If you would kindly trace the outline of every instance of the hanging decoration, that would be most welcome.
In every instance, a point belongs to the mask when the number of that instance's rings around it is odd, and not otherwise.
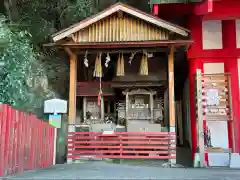
[[[84,63],[85,67],[88,67],[89,66],[87,57],[88,53],[88,51],[86,51],[84,57]]]
[[[142,60],[141,58],[140,71],[140,75],[148,75],[148,58],[146,53],[143,53]]]
[[[129,60],[128,63],[131,64],[133,59],[134,59],[135,56],[138,51],[134,51],[136,52],[132,53],[130,57],[129,56]]]
[[[124,62],[124,58],[123,53],[120,54],[119,52],[119,56],[117,62],[117,76],[124,76],[125,75]]]
[[[108,67],[109,63],[111,60],[109,53],[107,53],[105,64],[105,67]]]
[[[101,54],[103,53],[99,53],[96,57],[95,63],[95,67],[93,76],[96,77],[102,77],[103,75],[102,69],[101,58]]]
[[[128,60],[129,64],[131,64],[134,57],[136,53],[135,51],[134,54],[133,52],[129,58],[129,62]]]

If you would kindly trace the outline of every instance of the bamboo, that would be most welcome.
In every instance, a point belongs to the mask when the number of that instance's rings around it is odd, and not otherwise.
[[[148,40],[152,39],[151,38],[151,27],[152,26],[148,25]]]
[[[167,31],[163,30],[163,40],[166,40],[166,32]]]
[[[100,38],[100,42],[104,42],[104,21],[100,21],[100,29],[99,34]]]
[[[169,32],[165,30],[162,28],[158,28],[152,25],[147,23],[143,20],[124,15],[121,17],[114,15],[115,16],[110,16],[103,20],[99,21],[80,31],[74,34],[73,38],[72,36],[73,41],[78,42],[106,42],[133,41],[141,41],[146,40],[144,41],[150,40],[148,41],[155,40],[167,40],[169,37]]]
[[[116,36],[116,41],[119,41],[119,27],[120,29],[119,24],[119,17],[116,17],[116,32],[115,30]]]
[[[96,22],[95,27],[95,32],[94,30],[95,38],[95,42],[99,41],[98,40],[98,36],[97,31],[98,33],[98,27]]]
[[[123,27],[123,19],[121,17],[117,17],[119,18],[119,41],[122,41]]]
[[[126,19],[123,15],[123,28],[122,41],[125,41],[125,37],[126,25]]]
[[[138,18],[137,23],[137,40],[140,40],[140,20]]]
[[[151,30],[152,37],[151,35],[151,40],[154,40],[155,38],[155,28],[153,26],[151,29],[152,31]]]
[[[83,36],[83,31],[79,31],[78,36],[78,42],[81,42],[81,37],[84,37]],[[83,39],[84,38],[82,38],[82,39]]]
[[[102,38],[101,34],[102,36],[102,31],[101,20],[98,24],[99,28],[98,33],[98,39],[99,37],[98,41],[101,42],[102,41],[101,37]]]
[[[95,32],[94,34],[95,30],[95,27],[93,23],[92,28],[91,39],[93,43],[95,40]]]
[[[159,29],[157,27],[156,32],[156,40],[159,40]]]
[[[109,40],[109,33],[108,32],[109,28],[108,17],[106,20],[106,36],[105,34],[106,38],[106,42],[110,41]]]
[[[133,24],[134,22],[133,26],[134,24],[133,29],[134,27],[134,33],[133,31],[134,35],[134,40],[137,41],[137,22],[134,18]]]
[[[130,36],[129,37],[133,38],[133,22],[131,18],[130,19]]]
[[[147,26],[148,28],[147,24],[145,24],[144,29],[144,40],[148,40],[147,31],[148,31]]]
[[[76,35],[76,42],[80,42],[79,41],[80,32],[77,32]]]
[[[116,25],[117,27],[115,15],[112,20],[112,29],[113,27],[112,35],[112,41],[115,41],[116,27],[117,29]]]
[[[92,29],[91,31],[92,26],[89,26],[88,31],[88,42],[91,42],[91,33]]]

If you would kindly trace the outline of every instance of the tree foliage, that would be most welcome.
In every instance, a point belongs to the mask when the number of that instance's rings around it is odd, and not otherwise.
[[[44,100],[54,97],[59,97],[64,99],[68,99],[68,60],[63,52],[55,49],[44,49],[42,45],[50,41],[49,36],[53,33],[87,17],[108,6],[117,2],[119,0],[111,0],[107,1],[103,0],[3,0],[0,5],[0,9],[5,16],[0,16],[0,61],[5,63],[4,67],[0,67],[2,70],[0,76],[0,101],[14,106],[25,111],[35,112],[39,115],[43,114],[42,108]],[[133,0],[130,2],[140,2]],[[122,0],[124,3],[128,0]]]
[[[46,69],[44,68],[44,64],[37,60],[41,55],[35,51],[30,41],[31,35],[26,31],[15,30],[17,29],[12,30],[6,22],[6,20],[2,15],[0,18],[0,42],[1,46],[0,51],[0,61],[5,63],[1,66],[0,87],[0,101],[11,105],[19,109],[27,111],[39,113],[43,103],[43,100],[56,96],[56,93],[49,89],[48,83],[48,79],[46,75]]]

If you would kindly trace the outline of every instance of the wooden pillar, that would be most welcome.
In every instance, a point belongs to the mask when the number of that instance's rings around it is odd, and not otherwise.
[[[154,121],[154,117],[153,110],[154,106],[153,93],[151,93],[150,96],[150,111],[151,115],[150,113],[151,119],[151,123],[155,122]]]
[[[100,106],[101,110],[101,120],[104,120],[105,113],[103,112],[105,112],[104,105],[104,96],[101,96],[101,102]]]
[[[174,47],[170,47],[170,52],[168,56],[168,80],[169,98],[169,128],[170,132],[172,132],[176,133],[176,129],[175,110],[175,104],[174,87]],[[171,165],[176,164],[176,159],[171,159],[170,161]],[[170,156],[174,156],[174,154],[170,154]],[[173,142],[176,142],[176,140],[173,140]],[[174,146],[176,145],[172,145],[170,146]]]
[[[126,96],[126,104],[125,109],[126,107],[125,112],[125,116],[126,124],[128,124],[128,115],[129,101],[129,95],[127,91]]]
[[[77,57],[69,48],[65,48],[65,50],[68,54],[69,55],[70,71],[70,75],[69,92],[69,102],[68,127],[68,132],[75,132],[75,128],[76,112],[76,92],[77,74]],[[68,158],[67,161],[67,163],[72,163],[73,160],[74,162],[74,158]],[[68,143],[68,146],[73,146],[71,138]],[[68,153],[69,152],[74,149],[70,148],[72,149],[68,149]],[[69,153],[68,154],[68,156],[71,156],[73,154]]]
[[[76,114],[76,92],[77,74],[77,57],[69,48],[65,48],[65,49],[69,56],[70,66],[70,75],[69,92],[69,116],[68,121],[69,125],[73,125],[75,124]]]
[[[84,122],[85,122],[87,118],[86,119],[86,114],[87,110],[86,112],[87,108],[86,110],[87,104],[87,97],[83,97],[83,116]]]

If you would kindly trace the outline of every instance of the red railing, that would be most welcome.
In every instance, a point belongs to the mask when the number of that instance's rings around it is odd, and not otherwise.
[[[74,160],[83,157],[103,158],[132,159],[176,159],[176,154],[175,133],[165,132],[147,133],[149,132],[118,132],[114,134],[106,135],[96,132],[74,132],[68,134],[68,159]]]
[[[49,167],[54,164],[55,132],[55,128],[45,123],[40,120],[35,116],[27,113],[20,112],[7,105],[0,105],[0,176],[4,176],[9,174],[13,174],[21,172],[25,170],[36,169],[38,168]]]

